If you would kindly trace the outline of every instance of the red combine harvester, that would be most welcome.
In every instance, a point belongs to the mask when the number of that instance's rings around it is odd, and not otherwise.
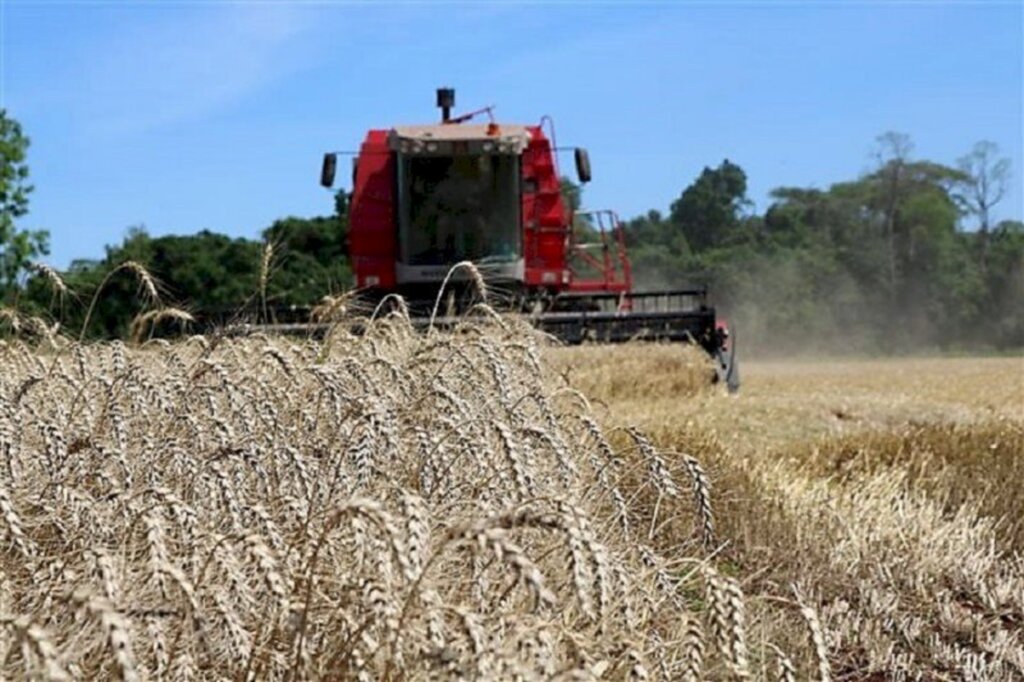
[[[614,211],[571,212],[563,193],[552,120],[545,116],[537,126],[495,122],[491,107],[453,118],[454,89],[439,88],[436,101],[442,112],[440,123],[369,130],[353,160],[349,220],[349,249],[355,285],[371,304],[394,292],[405,297],[415,321],[428,318],[443,281],[455,263],[472,260],[498,296],[494,307],[521,314],[534,325],[568,343],[621,342],[633,339],[693,341],[715,358],[718,377],[734,391],[740,383],[727,327],[717,321],[705,288],[635,293],[622,225]],[[470,301],[468,280],[455,273],[446,290],[446,314],[457,315]],[[327,188],[334,184],[339,151],[325,154],[320,183]],[[590,158],[583,148],[575,148],[574,157],[578,179],[582,184],[591,180]],[[442,317],[435,323],[448,325],[453,320]],[[487,123],[473,122],[486,115]]]

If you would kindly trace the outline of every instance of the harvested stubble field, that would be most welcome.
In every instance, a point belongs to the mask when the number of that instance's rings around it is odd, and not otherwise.
[[[707,386],[704,359],[677,346],[556,349],[512,321],[482,320],[450,333],[416,334],[394,314],[357,339],[340,330],[321,342],[254,337],[82,345],[58,339],[32,346],[10,338],[0,346],[0,670],[2,678],[313,679],[1019,679],[1024,673],[1024,538],[1020,484],[1024,441],[1020,359],[745,365],[743,394],[730,396]]]

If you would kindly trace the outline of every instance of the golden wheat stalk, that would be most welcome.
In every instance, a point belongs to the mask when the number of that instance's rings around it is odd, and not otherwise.
[[[133,344],[140,344],[147,330],[155,330],[160,323],[166,321],[175,321],[184,326],[195,321],[194,317],[186,311],[170,306],[151,310],[136,316],[131,322],[129,328],[129,336]]]
[[[795,586],[793,590],[800,613],[806,624],[813,648],[817,665],[817,676],[818,682],[830,682],[832,678],[830,665],[828,657],[828,651],[825,634],[815,609],[808,605],[799,590]]]
[[[66,284],[59,274],[51,267],[43,263],[31,263],[29,268],[45,279],[50,285],[56,295],[63,297],[69,290]]]

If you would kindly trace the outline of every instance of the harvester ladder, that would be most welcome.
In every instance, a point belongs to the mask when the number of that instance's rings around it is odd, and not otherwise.
[[[613,210],[604,209],[589,211],[578,211],[574,213],[569,245],[570,265],[572,272],[570,291],[581,292],[628,294],[632,289],[632,278],[631,267],[626,247],[624,231],[617,214]],[[594,241],[579,241],[581,230],[589,232]],[[629,297],[622,296],[622,309],[629,309]],[[587,270],[586,274],[573,264],[573,260]],[[581,229],[578,219],[584,223]]]

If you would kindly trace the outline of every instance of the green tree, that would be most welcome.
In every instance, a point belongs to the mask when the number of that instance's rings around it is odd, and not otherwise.
[[[347,252],[347,196],[340,191],[334,198],[335,215],[307,218],[289,217],[278,220],[261,232],[262,241],[230,237],[207,230],[191,235],[150,236],[143,226],[130,228],[122,244],[107,247],[105,259],[97,261],[74,261],[65,275],[68,285],[88,300],[110,271],[129,259],[144,265],[160,284],[163,303],[186,308],[207,324],[226,323],[236,319],[261,320],[266,309],[273,320],[277,311],[295,307],[301,309],[315,304],[323,295],[348,288],[351,278]],[[140,308],[137,284],[129,275],[108,280],[90,317],[88,337],[123,336]],[[263,258],[267,244],[272,255],[267,286],[267,306],[265,310],[260,299]],[[46,291],[41,282],[32,280],[27,292],[37,309],[45,309]],[[64,326],[77,331],[83,322],[85,305],[64,312]]]
[[[763,216],[746,214],[745,177],[731,162],[707,169],[678,197],[667,220],[655,210],[629,221],[627,229],[635,277],[641,287],[680,286],[701,282],[710,286],[716,306],[747,336],[747,344],[791,349],[825,344],[871,349],[910,349],[922,343],[945,346],[961,344],[1003,345],[1016,343],[1022,333],[1016,310],[1024,306],[1024,295],[1017,293],[1024,278],[1019,237],[1010,223],[991,230],[991,272],[981,267],[981,231],[958,231],[966,205],[960,195],[973,178],[961,169],[911,157],[912,145],[907,135],[888,133],[878,139],[877,166],[866,175],[825,188],[782,187],[772,191],[772,202]]]
[[[958,171],[932,162],[910,160],[910,138],[890,133],[882,138],[886,150],[879,168],[858,180],[836,184],[825,190],[780,187],[771,194],[775,201],[765,214],[765,229],[773,249],[789,250],[788,257],[798,257],[797,249],[813,254],[813,263],[833,263],[811,294],[819,301],[828,303],[826,314],[838,323],[877,339],[902,337],[941,342],[945,330],[970,327],[984,293],[976,266],[956,231],[959,212],[951,190],[963,176]]]
[[[1024,307],[1024,222],[1017,220],[1005,220],[992,227],[987,267],[984,272],[986,297],[984,304],[984,324],[981,328],[986,344],[1001,347],[1024,348],[1024,315],[1020,315]]]
[[[80,295],[83,304],[66,310],[64,327],[78,332],[83,324],[87,305],[108,273],[129,259],[142,264],[158,282],[162,303],[185,308],[197,314],[208,314],[214,322],[225,321],[237,313],[244,313],[257,288],[261,245],[256,241],[229,237],[204,230],[194,235],[152,237],[142,226],[131,228],[121,244],[107,247],[105,259],[97,261],[75,261],[64,275],[69,286]],[[141,311],[142,303],[137,280],[127,272],[106,281],[90,320],[87,336],[93,338],[125,335],[132,319]],[[41,301],[38,282],[31,282],[27,294],[36,301]]]
[[[888,288],[891,297],[895,295],[898,273],[896,240],[898,215],[904,193],[904,170],[908,162],[913,145],[908,134],[889,131],[876,138],[877,147],[875,152],[878,168],[873,175],[876,187],[874,192],[878,206],[881,210],[881,218],[887,245],[887,256]]]
[[[986,270],[991,238],[990,233],[991,211],[1004,197],[1008,189],[1011,172],[1011,161],[1005,157],[999,158],[999,146],[989,140],[976,143],[970,153],[958,159],[957,165],[963,175],[957,197],[966,214],[976,217],[979,237],[980,263],[982,270]]]
[[[14,291],[17,278],[34,257],[48,253],[48,233],[42,229],[33,231],[18,229],[15,221],[28,213],[29,195],[33,188],[28,182],[29,170],[26,160],[29,138],[25,136],[19,123],[8,115],[5,109],[0,109],[0,297],[6,298]]]
[[[671,205],[670,222],[681,230],[690,248],[696,252],[744,240],[741,210],[750,203],[746,197],[747,181],[745,172],[737,165],[726,159],[715,170],[706,166],[697,180],[684,190],[679,198]]]
[[[345,216],[334,215],[309,218],[290,217],[278,220],[262,232],[264,240],[272,245],[274,254],[268,288],[268,303],[270,307],[311,305],[326,294],[339,292],[351,286],[351,276],[347,246],[347,220]]]
[[[957,166],[963,175],[961,192],[958,196],[968,214],[975,216],[978,220],[977,229],[985,235],[990,231],[991,211],[1005,196],[1008,189],[1011,172],[1011,160],[1005,157],[999,158],[999,146],[990,141],[977,142],[970,153],[958,159]]]

